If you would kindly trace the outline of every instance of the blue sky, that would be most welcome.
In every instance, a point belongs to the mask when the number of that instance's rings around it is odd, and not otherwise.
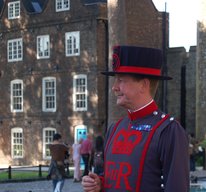
[[[197,16],[198,4],[198,0],[153,0],[154,3],[156,7],[159,11],[164,11],[166,6],[166,11],[169,12],[170,16],[170,20],[169,33],[170,33],[169,38],[169,43],[170,47],[185,47],[188,52],[190,46],[196,46],[197,28],[197,20],[198,14]]]

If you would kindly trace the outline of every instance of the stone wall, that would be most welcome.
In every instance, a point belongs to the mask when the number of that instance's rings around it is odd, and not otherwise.
[[[195,121],[196,123],[196,46],[191,46],[190,49],[188,54],[189,54],[188,62],[186,65],[186,110],[185,108],[186,114],[185,126],[186,130],[190,133],[194,133],[195,135],[196,129]]]
[[[168,112],[180,121],[181,119],[181,94],[183,94],[182,83],[181,83],[184,77],[183,78],[181,74],[182,68],[185,64],[185,59],[186,61],[187,56],[185,48],[181,47],[177,48],[170,48],[167,53],[167,59],[168,75],[172,77],[173,79],[169,81],[168,80],[167,87],[168,89],[167,94],[167,98]]]
[[[198,17],[199,15],[197,26],[197,40],[196,69],[197,73],[196,74],[196,136],[200,139],[204,139],[206,136],[205,118],[206,110],[206,59],[206,1],[204,0],[200,0],[199,3],[199,12]]]

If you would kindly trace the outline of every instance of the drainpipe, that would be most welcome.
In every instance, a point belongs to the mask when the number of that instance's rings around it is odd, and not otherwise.
[[[108,56],[109,58],[109,47],[108,49],[109,45],[108,30],[108,20],[104,20],[105,28],[105,49],[106,53],[105,54],[105,71],[108,71],[109,69],[108,64],[109,60]],[[109,92],[108,90],[109,88],[109,77],[107,76],[105,76],[105,101],[106,105],[105,110],[106,114],[105,115],[105,133],[106,133],[108,126],[108,111],[109,105],[108,107],[109,101],[108,103],[109,94],[108,96]]]
[[[167,24],[166,20],[167,21],[166,4],[165,2],[165,11],[163,13],[162,18],[163,16],[162,29],[163,39],[162,43],[163,55],[163,75],[167,76],[167,47],[168,47],[167,42]],[[166,113],[168,112],[167,105],[167,81],[163,81],[162,84],[162,110]]]

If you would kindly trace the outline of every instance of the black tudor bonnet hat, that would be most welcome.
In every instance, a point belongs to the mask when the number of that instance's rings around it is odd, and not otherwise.
[[[162,51],[159,49],[142,47],[130,46],[114,46],[113,49],[112,71],[108,71],[102,72],[102,74],[110,76],[114,76],[116,74],[135,74],[140,76],[145,77],[162,80],[168,80],[173,79],[170,77],[161,75],[161,70],[163,62],[163,58]]]

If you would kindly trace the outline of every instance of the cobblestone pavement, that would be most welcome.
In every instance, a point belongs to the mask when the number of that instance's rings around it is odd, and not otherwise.
[[[0,192],[52,192],[52,181],[44,180],[42,181],[24,182],[6,183],[1,183],[0,186]],[[83,192],[83,190],[81,184],[82,183],[73,183],[73,180],[71,179],[66,179],[65,182],[62,192]]]

